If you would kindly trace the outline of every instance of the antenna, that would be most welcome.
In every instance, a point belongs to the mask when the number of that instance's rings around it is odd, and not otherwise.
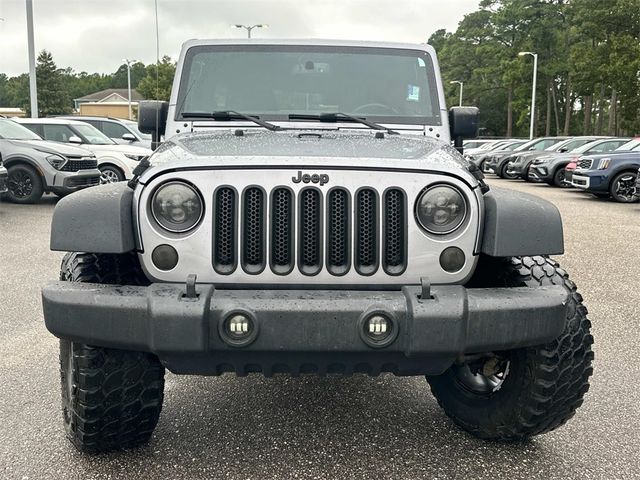
[[[154,0],[155,12],[156,39],[156,97],[158,96],[159,90],[159,65],[160,59],[159,32],[158,9],[158,1]],[[153,136],[152,141],[156,146],[160,143],[159,124],[159,120],[160,112],[157,108],[155,113],[156,117],[156,130]]]

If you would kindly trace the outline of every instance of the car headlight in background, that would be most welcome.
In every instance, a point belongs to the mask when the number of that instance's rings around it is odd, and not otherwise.
[[[195,227],[200,221],[202,217],[204,208],[202,198],[199,192],[193,187],[183,182],[172,182],[166,183],[159,187],[154,194],[151,201],[151,213],[158,224],[163,228],[171,232],[178,233],[183,233],[188,231]]]
[[[599,170],[603,170],[608,168],[609,167],[611,162],[611,158],[602,158],[604,159],[600,159],[598,165],[597,169]]]
[[[416,217],[420,225],[428,232],[434,234],[443,235],[451,233],[460,227],[466,219],[467,213],[467,204],[465,198],[457,188],[447,185],[433,185],[425,190],[419,197],[416,204]]]
[[[139,161],[145,157],[147,155],[143,155],[129,154],[125,153],[124,156],[131,160],[135,161]]]
[[[59,170],[66,164],[67,160],[67,159],[60,155],[55,154],[51,154],[46,157],[46,159],[50,165],[54,167],[55,169]]]

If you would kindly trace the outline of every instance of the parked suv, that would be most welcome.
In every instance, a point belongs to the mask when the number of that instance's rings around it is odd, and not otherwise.
[[[596,140],[585,144],[566,153],[552,153],[539,157],[534,160],[529,168],[529,180],[534,181],[541,181],[553,186],[562,187],[569,187],[572,185],[565,180],[565,169],[571,162],[576,161],[583,156],[588,155],[611,152],[629,142],[630,138],[609,138]]]
[[[47,140],[78,145],[82,146],[95,154],[98,160],[98,167],[102,173],[102,183],[116,182],[131,178],[133,170],[137,165],[140,159],[151,154],[151,149],[129,145],[119,145],[92,126],[82,121],[59,118],[42,118],[38,119],[23,119],[17,120],[23,125]]]
[[[637,150],[626,152],[614,152],[605,154],[585,156],[580,160],[572,177],[572,186],[578,188],[602,198],[612,197],[615,201],[623,203],[630,203],[638,200],[635,194],[635,188],[638,171],[640,167],[640,145]]]
[[[0,118],[0,150],[4,165],[8,171],[8,191],[5,195],[10,200],[17,203],[36,203],[45,192],[51,192],[61,196],[100,183],[100,172],[97,168],[97,158],[90,152],[82,148],[45,141],[33,132],[12,120]]]
[[[521,145],[512,151],[504,152],[496,152],[485,160],[485,172],[494,173],[503,178],[509,178],[508,175],[507,170],[509,166],[508,163],[513,160],[513,156],[521,153],[542,151],[566,139],[565,138],[551,137],[544,137],[531,140]]]
[[[120,144],[137,146],[145,148],[151,148],[151,136],[143,133],[138,130],[137,123],[133,121],[109,117],[91,116],[82,115],[80,116],[60,116],[56,118],[71,120],[78,120],[90,124],[117,143]]]
[[[170,102],[141,102],[140,130],[167,137],[150,158],[142,161],[134,181],[105,185],[59,202],[52,217],[51,248],[65,252],[60,279],[42,289],[46,328],[60,338],[63,416],[67,435],[79,450],[95,452],[138,445],[150,439],[162,408],[165,367],[178,374],[312,373],[425,375],[438,402],[457,424],[480,438],[518,441],[562,426],[582,403],[592,369],[590,324],[580,295],[559,264],[547,256],[563,253],[562,222],[557,208],[543,199],[511,190],[489,190],[480,171],[451,146],[477,134],[478,110],[456,106],[445,116],[444,92],[434,48],[424,45],[338,41],[191,41],[182,47]]]

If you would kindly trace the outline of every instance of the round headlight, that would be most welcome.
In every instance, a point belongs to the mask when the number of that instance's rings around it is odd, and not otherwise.
[[[423,228],[430,233],[443,235],[451,233],[461,226],[465,219],[467,214],[467,205],[463,196],[456,188],[446,185],[437,185],[429,188],[419,197],[416,206],[416,216],[418,221]]]
[[[199,223],[203,213],[203,203],[200,195],[194,187],[182,182],[173,182],[165,184],[158,188],[153,196],[151,204],[151,211],[156,222],[165,229],[171,232],[182,233],[191,229]]]

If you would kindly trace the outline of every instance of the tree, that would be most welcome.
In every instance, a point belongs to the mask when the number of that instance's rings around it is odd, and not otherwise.
[[[137,90],[143,97],[147,99],[164,100],[168,101],[170,96],[176,69],[176,64],[172,61],[170,57],[165,55],[160,62],[155,65],[148,65],[146,75],[137,86]]]
[[[119,66],[115,73],[111,76],[108,88],[128,88],[127,69],[126,63]],[[131,64],[131,88],[136,89],[139,83],[147,74],[147,67],[141,62],[138,62]]]
[[[44,50],[38,56],[36,70],[39,116],[47,116],[65,114],[71,113],[70,96],[63,78],[62,72],[57,68],[50,53]]]

